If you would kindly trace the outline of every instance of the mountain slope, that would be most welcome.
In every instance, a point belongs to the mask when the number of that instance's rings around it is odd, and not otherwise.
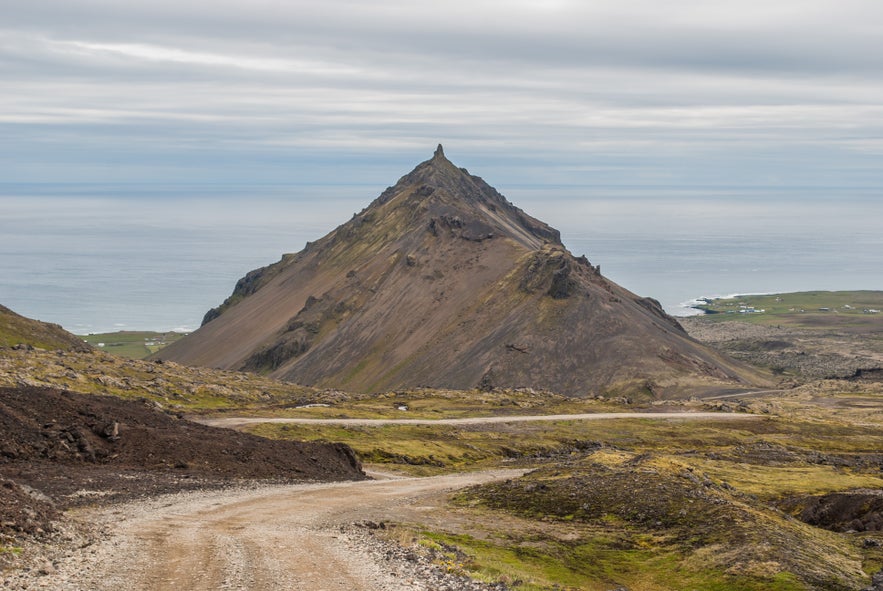
[[[675,320],[665,314],[655,300],[642,299],[607,280],[583,257],[575,258],[565,249],[556,230],[522,212],[481,179],[449,162],[440,145],[432,159],[422,163],[348,222],[300,252],[245,276],[225,303],[208,313],[201,329],[159,352],[156,357],[191,364],[256,371],[310,385],[371,392],[420,385],[466,389],[477,386],[530,386],[572,395],[584,395],[612,388],[657,388],[656,394],[672,386],[762,381],[759,376],[690,339]]]
[[[28,346],[45,349],[57,349],[79,351],[87,351],[93,348],[80,338],[66,331],[61,326],[31,319],[20,315],[0,304],[0,347]]]

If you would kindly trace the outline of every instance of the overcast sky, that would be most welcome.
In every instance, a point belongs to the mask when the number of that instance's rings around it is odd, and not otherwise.
[[[620,185],[683,187],[709,186],[875,188],[883,186],[883,3],[879,0],[530,0],[422,0],[0,0],[0,182],[223,183],[323,183],[390,184],[443,143],[449,158],[497,186]]]

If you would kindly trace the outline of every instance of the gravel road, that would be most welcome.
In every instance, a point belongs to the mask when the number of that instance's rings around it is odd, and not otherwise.
[[[412,520],[440,511],[445,492],[476,484],[519,476],[522,470],[495,470],[424,478],[387,478],[368,481],[291,485],[246,485],[226,490],[183,492],[129,503],[77,510],[71,517],[103,533],[94,537],[62,536],[57,544],[36,549],[30,567],[0,575],[0,588],[13,590],[104,591],[134,590],[149,591],[213,590],[392,591],[406,590],[459,591],[498,590],[506,587],[477,584],[434,567],[428,559],[381,541],[352,524]],[[257,422],[319,422],[343,424],[471,424],[532,421],[643,418],[662,420],[737,419],[757,418],[745,413],[608,413],[429,420],[295,419],[231,417],[203,421],[216,426],[235,427]]]
[[[351,524],[399,519],[404,515],[432,511],[441,498],[439,493],[489,481],[517,477],[521,470],[495,470],[427,478],[402,478],[344,483],[246,487],[223,491],[172,494],[138,502],[81,511],[75,518],[104,526],[105,535],[95,544],[58,550],[57,556],[47,558],[43,566],[1,577],[2,589],[46,589],[75,591],[164,590],[317,590],[378,591],[501,588],[454,581],[440,569],[407,554],[401,556]]]
[[[625,412],[619,413],[606,412],[600,413],[512,416],[475,417],[448,419],[378,419],[310,418],[250,417],[190,418],[195,422],[217,427],[238,428],[253,424],[269,423],[346,425],[359,426],[412,425],[459,425],[551,421],[572,421],[626,419],[685,420],[719,419],[720,420],[756,418],[756,415],[713,412]]]

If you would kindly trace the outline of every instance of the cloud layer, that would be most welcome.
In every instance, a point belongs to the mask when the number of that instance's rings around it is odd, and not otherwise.
[[[875,0],[690,1],[453,0],[445,3],[396,0],[342,1],[216,0],[212,1],[12,0],[0,25],[0,136],[0,173],[6,182],[226,182],[389,183],[443,141],[451,158],[502,184],[688,186],[710,185],[880,187],[883,172],[883,4]]]

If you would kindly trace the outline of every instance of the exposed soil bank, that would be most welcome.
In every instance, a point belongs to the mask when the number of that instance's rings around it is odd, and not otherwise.
[[[358,480],[366,478],[354,453],[346,445],[269,440],[244,433],[197,424],[163,411],[156,403],[134,401],[41,388],[0,388],[0,534],[0,546],[15,543],[23,538],[49,534],[60,510],[96,502],[137,498],[177,490],[224,486],[242,479],[269,479],[288,482]]]

